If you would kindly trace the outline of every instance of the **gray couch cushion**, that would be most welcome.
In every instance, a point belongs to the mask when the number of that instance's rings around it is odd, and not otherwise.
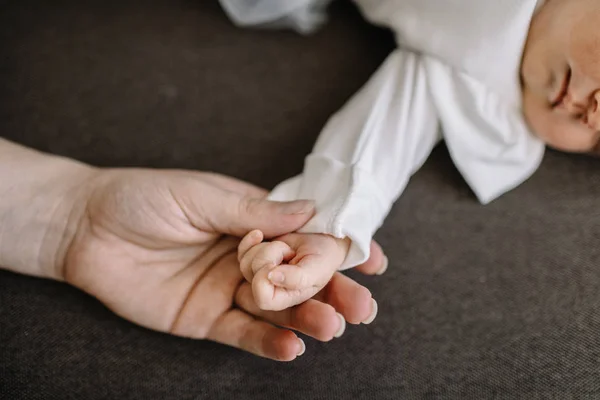
[[[372,326],[349,327],[343,337],[325,345],[307,340],[307,353],[292,364],[278,364],[211,343],[187,340],[145,330],[116,317],[97,301],[63,284],[0,272],[0,398],[97,399],[287,398],[291,399],[510,398],[541,399],[600,398],[600,271],[599,220],[600,170],[597,160],[549,152],[539,172],[524,185],[488,206],[479,205],[452,165],[445,150],[440,147],[413,180],[377,236],[392,261],[387,274],[379,278],[359,278],[379,300],[380,314]],[[326,119],[367,80],[393,46],[391,34],[366,25],[346,1],[333,7],[330,23],[319,34],[307,38],[286,32],[256,32],[237,29],[225,18],[216,1],[184,0],[125,1],[0,1],[0,131],[5,137],[30,146],[103,166],[173,167],[220,171],[268,187],[302,170],[302,163]]]

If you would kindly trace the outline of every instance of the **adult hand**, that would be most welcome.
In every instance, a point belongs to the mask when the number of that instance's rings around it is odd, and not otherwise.
[[[345,326],[344,319],[352,323],[370,322],[378,309],[368,290],[344,275],[336,274],[326,288],[314,298],[296,307],[279,312],[263,312],[254,303],[250,287],[243,281],[236,255],[238,239],[230,236],[241,236],[253,229],[261,229],[269,238],[297,230],[310,219],[314,212],[313,203],[305,201],[277,203],[264,200],[265,192],[251,185],[219,175],[187,171],[130,169],[95,170],[87,176],[77,190],[77,203],[72,214],[71,232],[57,261],[57,277],[95,296],[117,314],[140,325],[156,330],[192,338],[209,339],[277,360],[291,360],[304,352],[304,344],[290,329],[302,332],[319,340],[326,341],[341,334]],[[379,246],[373,244],[371,259],[359,269],[366,273],[377,273],[386,262]]]

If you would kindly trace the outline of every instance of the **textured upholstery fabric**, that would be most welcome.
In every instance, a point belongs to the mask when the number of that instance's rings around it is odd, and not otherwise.
[[[220,398],[355,399],[600,399],[600,161],[550,152],[538,173],[521,187],[488,206],[480,206],[454,168],[442,146],[415,177],[377,237],[391,259],[390,269],[382,278],[358,278],[371,289],[379,303],[379,316],[371,326],[349,326],[344,336],[325,345],[307,339],[307,353],[291,364],[282,364],[260,359],[220,345],[178,338],[142,329],[115,316],[96,300],[64,284],[0,272],[0,399],[216,399]],[[97,165],[192,168],[222,172],[268,187],[298,172],[325,120],[368,78],[393,46],[390,34],[367,25],[345,1],[333,7],[330,23],[318,35],[307,38],[284,32],[249,32],[232,27],[214,0],[60,1],[0,0],[0,133],[13,141]]]

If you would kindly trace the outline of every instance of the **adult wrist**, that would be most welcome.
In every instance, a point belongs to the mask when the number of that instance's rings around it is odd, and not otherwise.
[[[0,138],[0,266],[11,271],[40,277],[63,280],[63,269],[66,252],[83,217],[91,189],[91,183],[99,170],[70,159],[45,154],[16,145]]]

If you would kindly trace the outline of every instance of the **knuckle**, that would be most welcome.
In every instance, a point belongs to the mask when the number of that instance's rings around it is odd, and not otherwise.
[[[277,240],[271,242],[273,250],[275,251],[282,252],[282,253],[287,251],[290,247],[287,243],[281,240]]]
[[[238,218],[245,218],[245,217],[253,215],[255,211],[255,208],[256,200],[251,198],[247,196],[243,196],[245,197],[241,197],[240,201],[238,203],[238,208],[237,210]]]
[[[263,311],[279,311],[282,309],[273,298],[271,293],[267,290],[257,290],[254,287],[253,294],[254,300],[258,308]]]
[[[309,278],[307,274],[301,271],[297,281],[297,286],[300,288],[306,288],[310,286],[311,286],[311,284]]]

